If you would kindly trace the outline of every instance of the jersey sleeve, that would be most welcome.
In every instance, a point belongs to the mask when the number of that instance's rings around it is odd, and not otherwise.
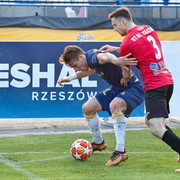
[[[99,62],[98,57],[97,57],[99,52],[97,52],[99,51],[95,49],[91,51],[88,56],[87,60],[89,65],[91,69],[95,69],[96,67],[96,66],[100,65]]]
[[[124,40],[124,43],[120,45],[120,50],[119,48],[120,52],[119,51],[120,55],[120,56],[124,56],[130,53],[132,53],[133,49],[133,45],[128,41],[130,40],[126,40],[125,42]]]

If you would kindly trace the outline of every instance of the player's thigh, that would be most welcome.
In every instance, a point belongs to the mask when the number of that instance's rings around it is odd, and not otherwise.
[[[101,105],[96,98],[97,97],[93,97],[88,100],[88,101],[84,103],[82,107],[83,113],[89,115],[90,114],[94,114],[98,112],[102,111],[102,109]]]
[[[107,88],[109,89],[106,89],[100,92],[95,96],[97,100],[100,104],[102,108],[102,111],[107,111],[111,116],[111,114],[109,106],[111,102],[116,96],[117,92],[111,88]]]
[[[122,99],[126,102],[126,111],[124,113],[126,117],[129,117],[132,111],[144,101],[144,93],[143,89],[142,89],[137,86],[138,87],[134,86],[132,86],[128,88],[124,91],[117,95],[117,97],[121,98]]]

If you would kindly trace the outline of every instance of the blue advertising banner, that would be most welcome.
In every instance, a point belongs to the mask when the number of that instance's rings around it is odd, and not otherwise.
[[[99,49],[105,42],[0,42],[0,114],[0,118],[50,118],[73,117],[83,117],[82,109],[81,108],[83,103],[98,92],[104,90],[110,86],[96,74],[90,76],[85,78],[66,83],[62,88],[57,83],[59,79],[75,72],[74,70],[58,62],[59,57],[63,52],[65,46],[70,45],[78,45],[85,51],[96,48]],[[144,105],[142,104],[134,110],[131,116],[144,116]],[[103,112],[98,115],[101,117],[108,117],[109,113]],[[119,46],[119,42],[106,42],[108,44]]]

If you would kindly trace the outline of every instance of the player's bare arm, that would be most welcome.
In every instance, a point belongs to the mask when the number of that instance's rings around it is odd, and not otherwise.
[[[98,50],[103,53],[108,52],[119,52],[119,47],[109,45],[105,45],[103,46]]]
[[[114,54],[110,53],[106,52],[108,53],[99,53],[98,56],[97,55],[100,64],[104,64],[108,62],[109,63],[113,63],[113,59],[116,59],[117,58]]]
[[[93,70],[89,68],[89,70],[85,72],[86,71],[78,71],[73,74],[70,74],[69,76],[62,78],[58,81],[58,84],[61,86],[63,86],[63,83],[69,82],[76,79],[81,79],[81,78],[89,76],[94,73],[94,70]]]
[[[129,66],[137,65],[138,61],[136,61],[136,58],[130,56],[133,54],[130,53],[124,56],[122,56],[113,60],[113,63],[117,65],[122,67]]]
[[[137,65],[137,61],[135,59],[137,58],[128,57],[131,56],[131,53],[128,54],[124,56],[122,56],[118,58],[113,54],[111,53],[101,53],[99,54],[98,55],[98,59],[100,64],[103,64],[109,62],[107,63],[112,63],[119,66],[124,67],[128,65],[128,66]]]

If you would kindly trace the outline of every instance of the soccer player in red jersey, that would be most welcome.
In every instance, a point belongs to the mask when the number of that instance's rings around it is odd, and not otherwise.
[[[146,117],[146,123],[150,128],[152,134],[156,137],[161,139],[171,147],[175,151],[180,154],[180,138],[174,134],[170,128],[165,125],[165,118],[168,118],[169,110],[169,102],[173,92],[173,80],[171,74],[165,65],[164,58],[162,52],[161,44],[157,34],[153,29],[153,28],[147,25],[136,25],[133,21],[131,14],[128,8],[124,7],[121,7],[112,12],[109,16],[115,31],[119,33],[121,36],[125,36],[125,37],[119,48],[114,46],[106,45],[100,48],[100,52],[111,52],[115,51],[120,52],[121,57],[122,56],[129,53],[132,53],[132,57],[136,58],[137,64],[137,68],[139,68],[141,72],[144,85],[145,95]],[[127,64],[128,60],[119,63]]]

